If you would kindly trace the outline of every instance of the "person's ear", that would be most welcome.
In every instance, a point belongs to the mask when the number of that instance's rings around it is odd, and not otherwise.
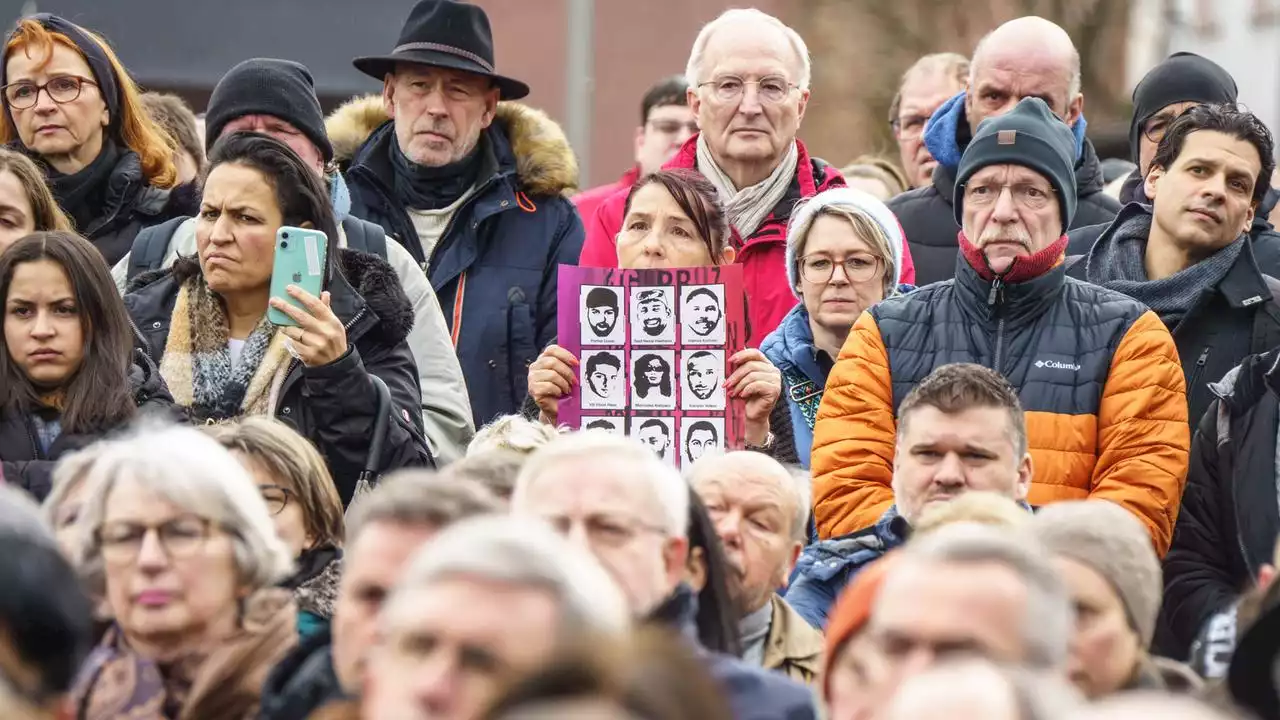
[[[1144,192],[1149,200],[1155,201],[1158,190],[1159,180],[1166,174],[1166,170],[1162,167],[1153,163],[1150,167],[1147,175],[1144,181]]]
[[[1033,475],[1033,460],[1031,455],[1028,451],[1019,463],[1016,490],[1016,499],[1020,501],[1026,501],[1029,491]]]
[[[810,96],[810,90],[805,89],[800,91],[800,98],[798,106],[798,114],[797,121],[799,122],[803,120],[807,108],[807,104]]]
[[[389,118],[395,119],[394,91],[395,93],[395,76],[389,72],[384,78],[384,85],[382,91],[383,108]]]
[[[481,127],[486,128],[491,125],[496,116],[496,112],[500,98],[500,89],[495,86],[488,91],[485,96],[485,100],[486,108],[481,121]]]
[[[641,162],[641,151],[644,145],[645,139],[645,126],[643,125],[636,128],[634,140],[634,159],[637,165]]]
[[[1256,213],[1257,206],[1256,203],[1251,203],[1243,221],[1243,226],[1240,231],[1242,233],[1248,233],[1253,223]]]
[[[1083,94],[1077,94],[1068,104],[1065,117],[1066,124],[1070,127],[1074,127],[1075,124],[1083,114],[1084,100]]]
[[[792,544],[783,568],[783,574],[779,588],[780,590],[786,588],[790,577],[802,553],[804,544],[795,540]]]

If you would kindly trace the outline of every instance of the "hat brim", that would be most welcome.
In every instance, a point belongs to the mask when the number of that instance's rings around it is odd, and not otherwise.
[[[396,63],[415,64],[459,70],[490,78],[499,89],[501,100],[517,100],[529,95],[530,89],[528,85],[515,79],[489,72],[475,63],[463,58],[448,54],[424,50],[413,50],[391,55],[371,56],[356,58],[353,62],[354,67],[361,72],[380,81],[384,80],[386,75],[394,72]]]

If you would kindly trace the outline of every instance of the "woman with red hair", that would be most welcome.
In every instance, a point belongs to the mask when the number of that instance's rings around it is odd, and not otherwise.
[[[107,43],[95,34],[56,15],[38,14],[21,20],[4,41],[0,80],[4,116],[0,126],[0,142],[20,150],[39,163],[60,206],[73,219],[77,232],[92,241],[112,265],[128,252],[137,233],[143,228],[180,215],[195,215],[198,197],[192,186],[175,187],[174,142],[150,117],[141,102],[139,90]]]

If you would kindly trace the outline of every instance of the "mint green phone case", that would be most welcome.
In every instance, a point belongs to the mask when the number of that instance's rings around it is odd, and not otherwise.
[[[327,236],[318,230],[284,226],[277,231],[273,267],[270,286],[270,298],[280,298],[299,309],[304,309],[301,303],[286,292],[289,285],[296,285],[318,298],[324,288],[327,247]],[[279,326],[298,326],[297,322],[287,315],[273,307],[268,308],[268,321]]]

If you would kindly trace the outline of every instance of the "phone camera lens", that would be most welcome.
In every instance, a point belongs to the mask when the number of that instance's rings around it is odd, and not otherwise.
[[[280,244],[281,249],[283,250],[287,250],[288,248],[288,243],[284,241],[283,240]]]

